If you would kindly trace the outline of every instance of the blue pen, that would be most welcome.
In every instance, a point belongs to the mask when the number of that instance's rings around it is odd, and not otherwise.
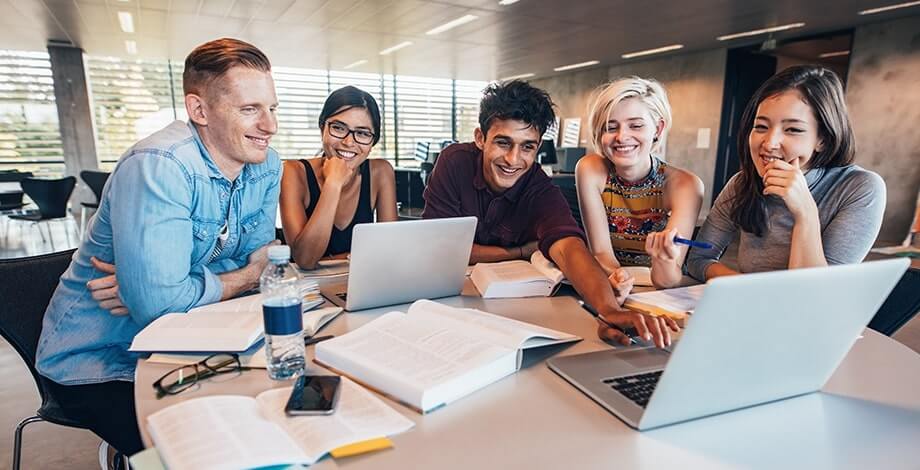
[[[638,339],[632,328],[623,328],[608,322],[595,310],[588,304],[581,300],[578,301],[580,306],[590,314],[598,321],[611,328],[621,332],[629,338],[631,344],[637,344]]]
[[[673,240],[675,244],[676,243],[687,245],[693,247],[704,249],[712,249],[714,246],[706,242],[691,240],[675,236]]]

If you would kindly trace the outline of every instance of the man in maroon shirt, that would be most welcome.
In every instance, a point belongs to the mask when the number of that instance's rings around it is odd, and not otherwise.
[[[543,134],[554,120],[553,104],[547,93],[524,82],[518,80],[488,86],[480,106],[479,125],[474,134],[475,142],[450,146],[440,153],[424,194],[426,202],[423,218],[476,216],[478,221],[470,263],[525,259],[538,249],[558,266],[588,304],[593,305],[606,322],[621,327],[634,327],[642,339],[653,340],[660,348],[670,344],[670,330],[679,331],[673,320],[620,309],[623,298],[618,298],[604,272],[587,248],[583,231],[578,227],[561,192],[534,161]],[[630,339],[619,329],[600,325],[600,337],[630,344]]]

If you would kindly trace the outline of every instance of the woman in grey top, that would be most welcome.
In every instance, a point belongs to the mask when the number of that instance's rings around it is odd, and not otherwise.
[[[852,164],[855,147],[840,80],[831,70],[816,66],[795,66],[776,74],[760,87],[748,105],[742,119],[738,142],[741,170],[733,176],[716,200],[696,239],[713,244],[713,249],[692,249],[688,258],[689,275],[701,281],[738,272],[717,261],[740,230],[738,269],[743,273],[860,262],[873,244],[880,227],[886,199],[885,183],[878,175]]]

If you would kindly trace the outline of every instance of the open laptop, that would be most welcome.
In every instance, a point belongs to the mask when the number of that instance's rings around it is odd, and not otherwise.
[[[331,284],[321,288],[322,294],[332,302],[348,311],[353,311],[408,302],[424,298],[428,299],[457,295],[461,292],[469,259],[477,221],[475,217],[452,218],[360,224],[354,227],[347,285],[343,282]]]
[[[547,363],[551,369],[632,427],[644,430],[818,391],[826,383],[909,265],[909,259],[898,259],[857,264],[721,277],[709,283],[681,338],[671,352],[651,347],[610,350],[550,359]]]

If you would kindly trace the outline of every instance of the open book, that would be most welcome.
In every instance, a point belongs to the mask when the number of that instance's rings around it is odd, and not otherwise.
[[[689,316],[694,310],[697,304],[702,297],[706,284],[700,284],[687,287],[669,289],[630,294],[623,303],[626,308],[651,314],[667,316],[675,320],[680,326],[684,326]]]
[[[326,324],[342,312],[342,308],[333,306],[314,310],[303,314],[303,320],[305,332],[305,337],[314,336]],[[201,361],[209,356],[212,352],[191,352],[179,353],[160,352],[151,354],[147,359],[148,362],[180,365],[193,364]],[[267,368],[267,359],[264,342],[259,341],[248,349],[238,354],[242,366],[253,368]]]
[[[163,461],[170,470],[197,469],[231,469],[293,464],[312,464],[328,452],[348,444],[401,433],[411,428],[414,423],[350,380],[343,378],[337,408],[332,415],[288,417],[283,410],[292,388],[271,389],[254,397],[225,395],[211,396],[189,400],[165,408],[149,416],[147,425],[150,435]]]
[[[344,373],[424,413],[469,394],[515,372],[520,367],[523,349],[581,340],[576,336],[472,309],[454,308],[427,300],[419,300],[410,307],[408,313],[390,312],[347,334],[318,344],[315,353],[316,362]]]
[[[564,278],[563,273],[550,261],[545,258],[540,251],[536,251],[531,257],[531,261],[517,260],[494,263],[478,263],[471,272],[470,279],[484,298],[511,298],[541,296],[548,296],[552,294],[555,288]]]
[[[157,318],[136,335],[129,350],[137,352],[244,352],[261,338],[264,330],[264,321],[262,315],[262,294],[256,294],[195,308],[186,313],[170,313]],[[304,324],[305,334],[309,336],[341,313],[341,309],[336,307],[307,312],[304,316]]]

